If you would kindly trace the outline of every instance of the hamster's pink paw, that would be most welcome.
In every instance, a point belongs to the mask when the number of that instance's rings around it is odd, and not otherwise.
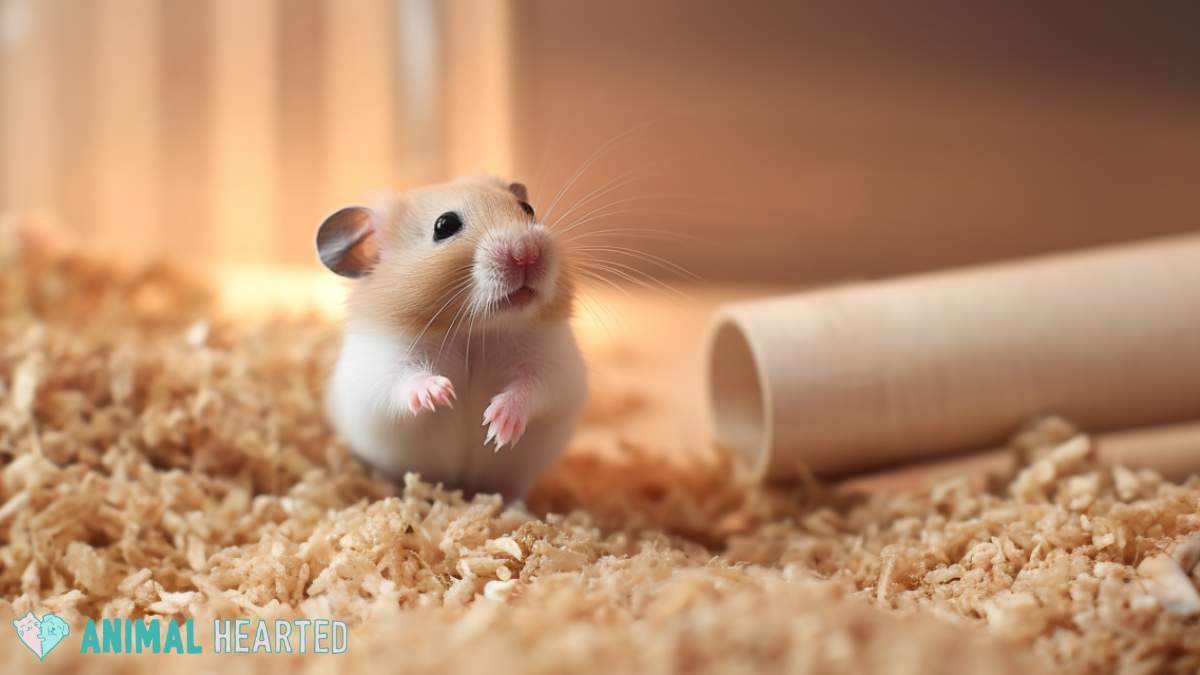
[[[506,390],[495,396],[484,413],[484,424],[489,426],[485,440],[485,445],[495,440],[496,451],[509,444],[515,445],[524,433],[528,419],[529,410],[527,397],[518,391]]]
[[[423,410],[436,411],[438,406],[451,407],[456,395],[451,381],[446,377],[438,375],[420,376],[404,385],[404,400],[409,410],[413,415],[417,415]]]

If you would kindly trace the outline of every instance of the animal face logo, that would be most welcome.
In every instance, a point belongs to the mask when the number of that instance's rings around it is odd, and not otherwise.
[[[12,621],[15,630],[19,639],[28,648],[42,661],[71,631],[66,621],[54,614],[47,613],[39,619],[32,612],[28,612],[23,617]]]

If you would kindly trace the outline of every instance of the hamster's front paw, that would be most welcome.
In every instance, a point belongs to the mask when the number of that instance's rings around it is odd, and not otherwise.
[[[493,397],[484,414],[484,424],[489,426],[485,440],[485,445],[495,440],[497,452],[507,444],[515,445],[524,433],[528,419],[529,411],[528,398],[523,393],[511,390],[506,390]]]
[[[448,378],[440,375],[426,375],[417,377],[401,384],[398,392],[400,399],[408,408],[412,415],[417,415],[424,409],[435,412],[438,406],[452,407],[452,403],[456,396],[452,383]]]

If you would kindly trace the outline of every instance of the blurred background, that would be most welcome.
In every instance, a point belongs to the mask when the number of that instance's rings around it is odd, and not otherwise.
[[[313,265],[312,235],[321,217],[337,207],[468,172],[488,171],[526,181],[542,215],[684,266],[706,279],[798,283],[900,273],[1200,228],[1200,3],[732,2],[701,0],[571,2],[540,0],[0,0],[0,213],[37,213],[106,246],[197,261]],[[669,273],[651,260],[629,256],[629,266]]]

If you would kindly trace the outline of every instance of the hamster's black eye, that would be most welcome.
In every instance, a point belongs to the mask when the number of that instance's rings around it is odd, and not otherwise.
[[[525,201],[520,201],[519,205],[527,215],[531,218],[535,218],[535,212],[533,207],[529,203]]]
[[[459,215],[453,212],[447,212],[439,216],[435,222],[434,227],[434,241],[439,241],[451,237],[460,231],[463,227],[463,223]]]

